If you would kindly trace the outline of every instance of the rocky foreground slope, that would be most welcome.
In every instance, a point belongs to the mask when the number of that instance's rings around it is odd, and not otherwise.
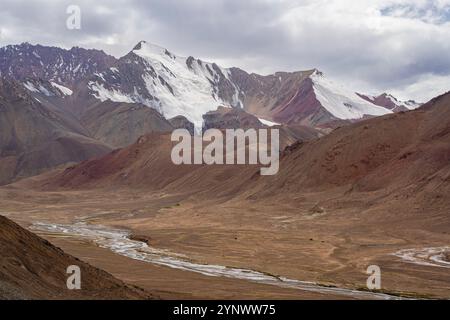
[[[7,218],[0,216],[0,300],[7,299],[151,299],[151,295],[138,288],[128,286],[108,273],[93,267],[65,253],[48,242],[21,227]],[[76,265],[80,267],[82,277],[81,290],[68,290],[66,285],[67,277],[67,266]]]

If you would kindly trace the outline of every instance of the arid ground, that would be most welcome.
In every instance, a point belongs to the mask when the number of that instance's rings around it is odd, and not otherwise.
[[[59,192],[23,191],[10,186],[1,190],[2,214],[26,226],[39,222],[49,222],[69,224],[82,220],[94,224],[117,227],[129,230],[140,239],[147,239],[150,246],[186,256],[198,263],[244,268],[293,279],[311,281],[325,285],[357,289],[366,287],[366,270],[369,265],[380,265],[382,272],[382,289],[389,293],[415,297],[436,298],[448,298],[450,294],[450,269],[408,263],[393,254],[402,249],[446,246],[450,241],[449,226],[442,225],[441,230],[428,230],[427,225],[433,222],[418,215],[417,220],[423,219],[423,228],[417,230],[418,221],[406,220],[393,212],[391,218],[380,223],[378,219],[379,211],[360,207],[361,199],[348,199],[355,205],[353,210],[339,208],[343,204],[326,201],[317,205],[319,201],[314,194],[303,195],[302,206],[296,207],[281,203],[274,205],[245,202],[245,209],[238,200],[213,205],[180,195],[157,194],[140,191],[121,190],[88,192],[73,191]],[[39,233],[66,252],[108,272],[127,283],[139,286],[163,298],[197,299],[202,298],[243,299],[268,298],[304,299],[347,298],[339,295],[317,293],[255,283],[251,281],[214,277],[133,260],[97,247],[92,242],[74,237]]]

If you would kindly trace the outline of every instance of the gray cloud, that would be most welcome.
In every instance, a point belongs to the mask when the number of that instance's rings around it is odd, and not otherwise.
[[[313,0],[193,0],[187,1],[165,0],[120,0],[78,1],[30,0],[24,1],[2,0],[2,9],[0,13],[0,45],[29,41],[49,45],[95,47],[118,56],[125,54],[140,40],[147,40],[161,45],[178,54],[190,55],[217,62],[225,66],[237,66],[252,72],[267,73],[282,70],[291,71],[317,67],[333,78],[354,87],[374,93],[388,91],[405,98],[425,100],[450,89],[450,0]],[[69,4],[79,5],[82,10],[82,30],[68,31],[64,24],[67,18],[66,9]]]

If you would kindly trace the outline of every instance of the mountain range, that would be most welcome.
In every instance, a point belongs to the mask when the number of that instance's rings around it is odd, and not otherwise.
[[[286,146],[295,141],[319,137],[337,127],[368,118],[418,108],[420,104],[410,101],[403,102],[386,93],[376,97],[361,94],[333,82],[317,69],[297,72],[278,72],[272,75],[262,76],[236,68],[226,68],[191,57],[181,57],[159,46],[141,41],[126,55],[118,59],[98,50],[75,48],[69,50],[26,43],[0,48],[0,164],[0,184],[5,184],[20,178],[30,176],[64,164],[79,162],[134,143],[140,136],[153,132],[169,132],[176,128],[186,128],[192,132],[214,126],[219,128],[278,125],[284,132],[282,145]],[[229,112],[218,112],[218,107],[224,108]]]

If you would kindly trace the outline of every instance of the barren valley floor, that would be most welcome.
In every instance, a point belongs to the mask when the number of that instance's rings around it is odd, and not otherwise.
[[[192,196],[167,194],[134,190],[108,190],[45,192],[22,188],[20,184],[2,188],[0,192],[0,213],[28,228],[38,222],[61,224],[86,223],[129,230],[136,239],[147,241],[151,247],[182,255],[196,263],[254,270],[265,274],[317,283],[321,285],[352,289],[364,289],[367,277],[366,270],[369,265],[378,265],[382,269],[382,291],[395,295],[418,298],[450,298],[450,267],[410,263],[395,255],[398,250],[447,246],[450,242],[449,227],[433,228],[433,217],[427,217],[428,226],[421,223],[421,214],[415,214],[405,221],[400,211],[381,220],[378,215],[387,216],[380,207],[372,208],[362,205],[363,201],[349,197],[348,203],[336,203],[331,196],[326,201],[323,194],[304,194],[300,206],[291,204],[286,200],[275,203],[253,202],[249,200],[216,201],[200,200]],[[40,232],[39,234],[68,253],[108,272],[127,283],[139,286],[165,299],[339,299],[352,297],[329,293],[312,292],[223,277],[213,277],[130,259],[98,246],[85,239]]]

